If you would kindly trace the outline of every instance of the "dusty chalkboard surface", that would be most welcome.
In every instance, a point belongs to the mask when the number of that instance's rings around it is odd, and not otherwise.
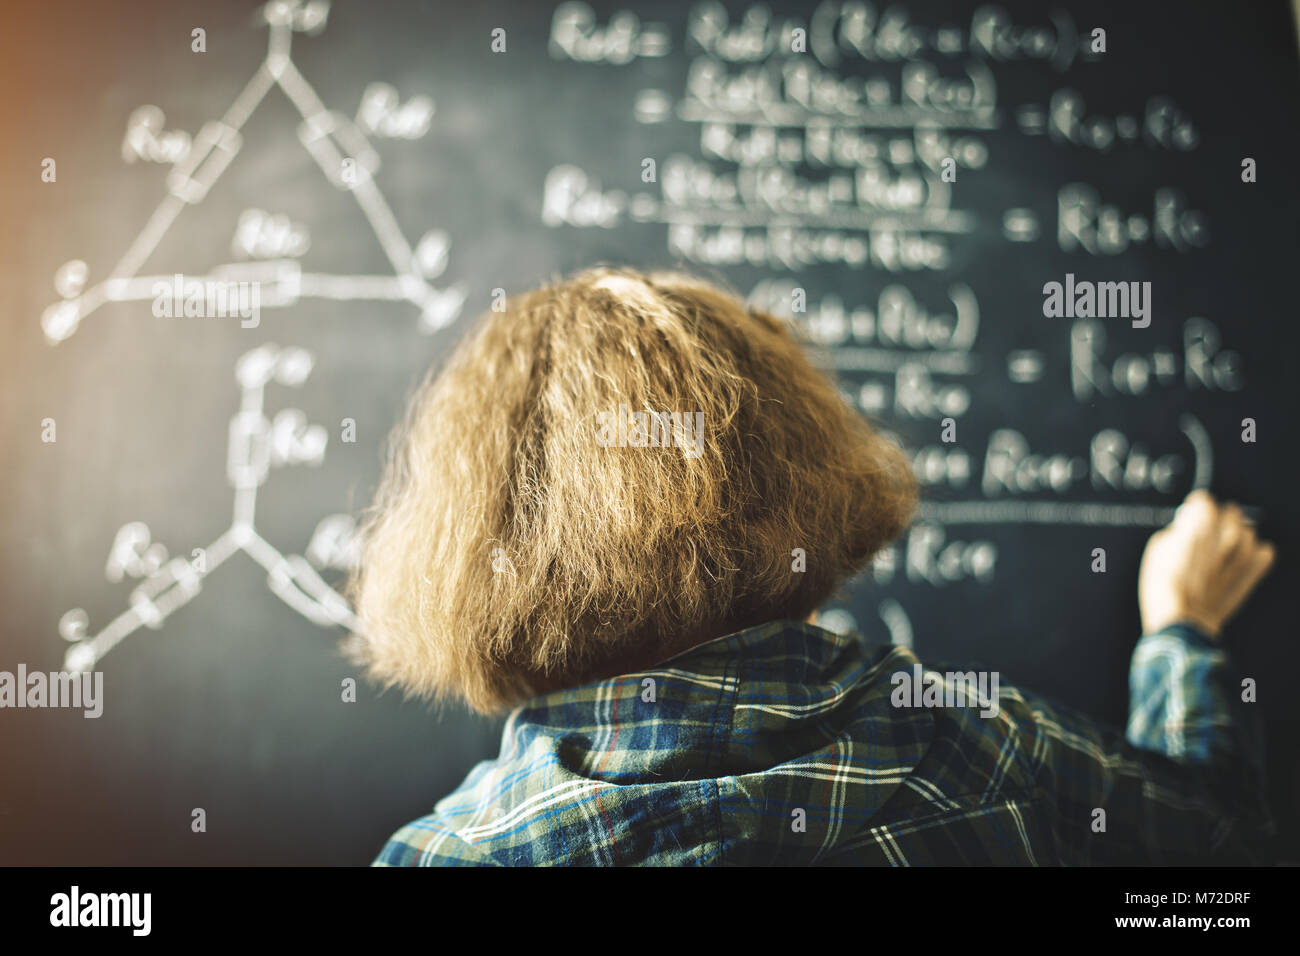
[[[695,268],[794,321],[851,400],[911,448],[927,492],[919,524],[826,610],[828,624],[914,645],[925,658],[981,661],[1046,695],[1115,723],[1125,717],[1127,657],[1138,634],[1135,575],[1145,537],[1196,484],[1256,507],[1261,534],[1279,543],[1280,564],[1230,631],[1271,733],[1272,792],[1294,857],[1300,705],[1288,684],[1300,665],[1292,603],[1300,535],[1294,502],[1296,192],[1290,166],[1297,154],[1295,33],[1287,5],[1035,4],[531,4],[273,3],[43,4],[14,17],[6,163],[4,411],[2,670],[94,663],[104,676],[102,717],[43,709],[1,713],[0,861],[30,863],[361,863],[495,749],[498,725],[454,712],[441,718],[363,685],[345,702],[348,668],[333,650],[351,613],[338,596],[354,518],[373,493],[385,437],[423,370],[441,359],[492,297],[595,262]],[[219,316],[185,316],[189,279],[230,292]],[[1061,315],[1044,298],[1049,282],[1061,283]]]

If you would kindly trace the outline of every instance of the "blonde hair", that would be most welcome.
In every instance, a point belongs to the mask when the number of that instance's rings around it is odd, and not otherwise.
[[[876,433],[807,360],[782,322],[708,283],[683,274],[597,268],[513,298],[502,312],[489,312],[439,375],[429,377],[412,402],[363,533],[361,561],[348,586],[362,626],[347,648],[373,678],[417,696],[463,700],[482,713],[505,709],[536,693],[646,667],[701,642],[763,621],[805,617],[905,527],[916,506],[916,483],[899,448]],[[597,440],[597,419],[623,406],[634,411],[702,413],[705,431],[698,456],[670,447],[625,447]],[[794,549],[806,552],[806,571],[792,570]]]

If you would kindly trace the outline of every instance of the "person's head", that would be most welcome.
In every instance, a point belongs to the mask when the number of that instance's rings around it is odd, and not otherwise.
[[[899,448],[876,433],[807,360],[782,322],[689,275],[601,268],[511,298],[503,312],[489,312],[440,373],[429,378],[412,403],[364,535],[360,564],[349,585],[361,625],[350,649],[374,678],[421,696],[462,699],[479,711],[501,710],[537,693],[642,669],[698,644],[764,621],[806,617],[907,525],[916,504],[915,480]]]

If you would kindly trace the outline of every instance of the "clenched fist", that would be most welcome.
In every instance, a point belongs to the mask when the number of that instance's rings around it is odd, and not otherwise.
[[[1171,523],[1151,536],[1142,558],[1138,586],[1143,632],[1149,634],[1178,622],[1189,622],[1216,639],[1225,622],[1231,617],[1271,567],[1276,554],[1271,544],[1258,541],[1253,527],[1236,504],[1220,504],[1206,490],[1193,491],[1177,510]]]

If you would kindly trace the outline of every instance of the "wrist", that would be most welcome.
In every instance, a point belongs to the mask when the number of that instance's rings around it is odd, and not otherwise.
[[[1173,628],[1182,627],[1188,628],[1197,632],[1213,642],[1218,642],[1221,634],[1221,625],[1205,616],[1191,612],[1182,612],[1175,614],[1171,614],[1144,626],[1144,633],[1153,634]]]

